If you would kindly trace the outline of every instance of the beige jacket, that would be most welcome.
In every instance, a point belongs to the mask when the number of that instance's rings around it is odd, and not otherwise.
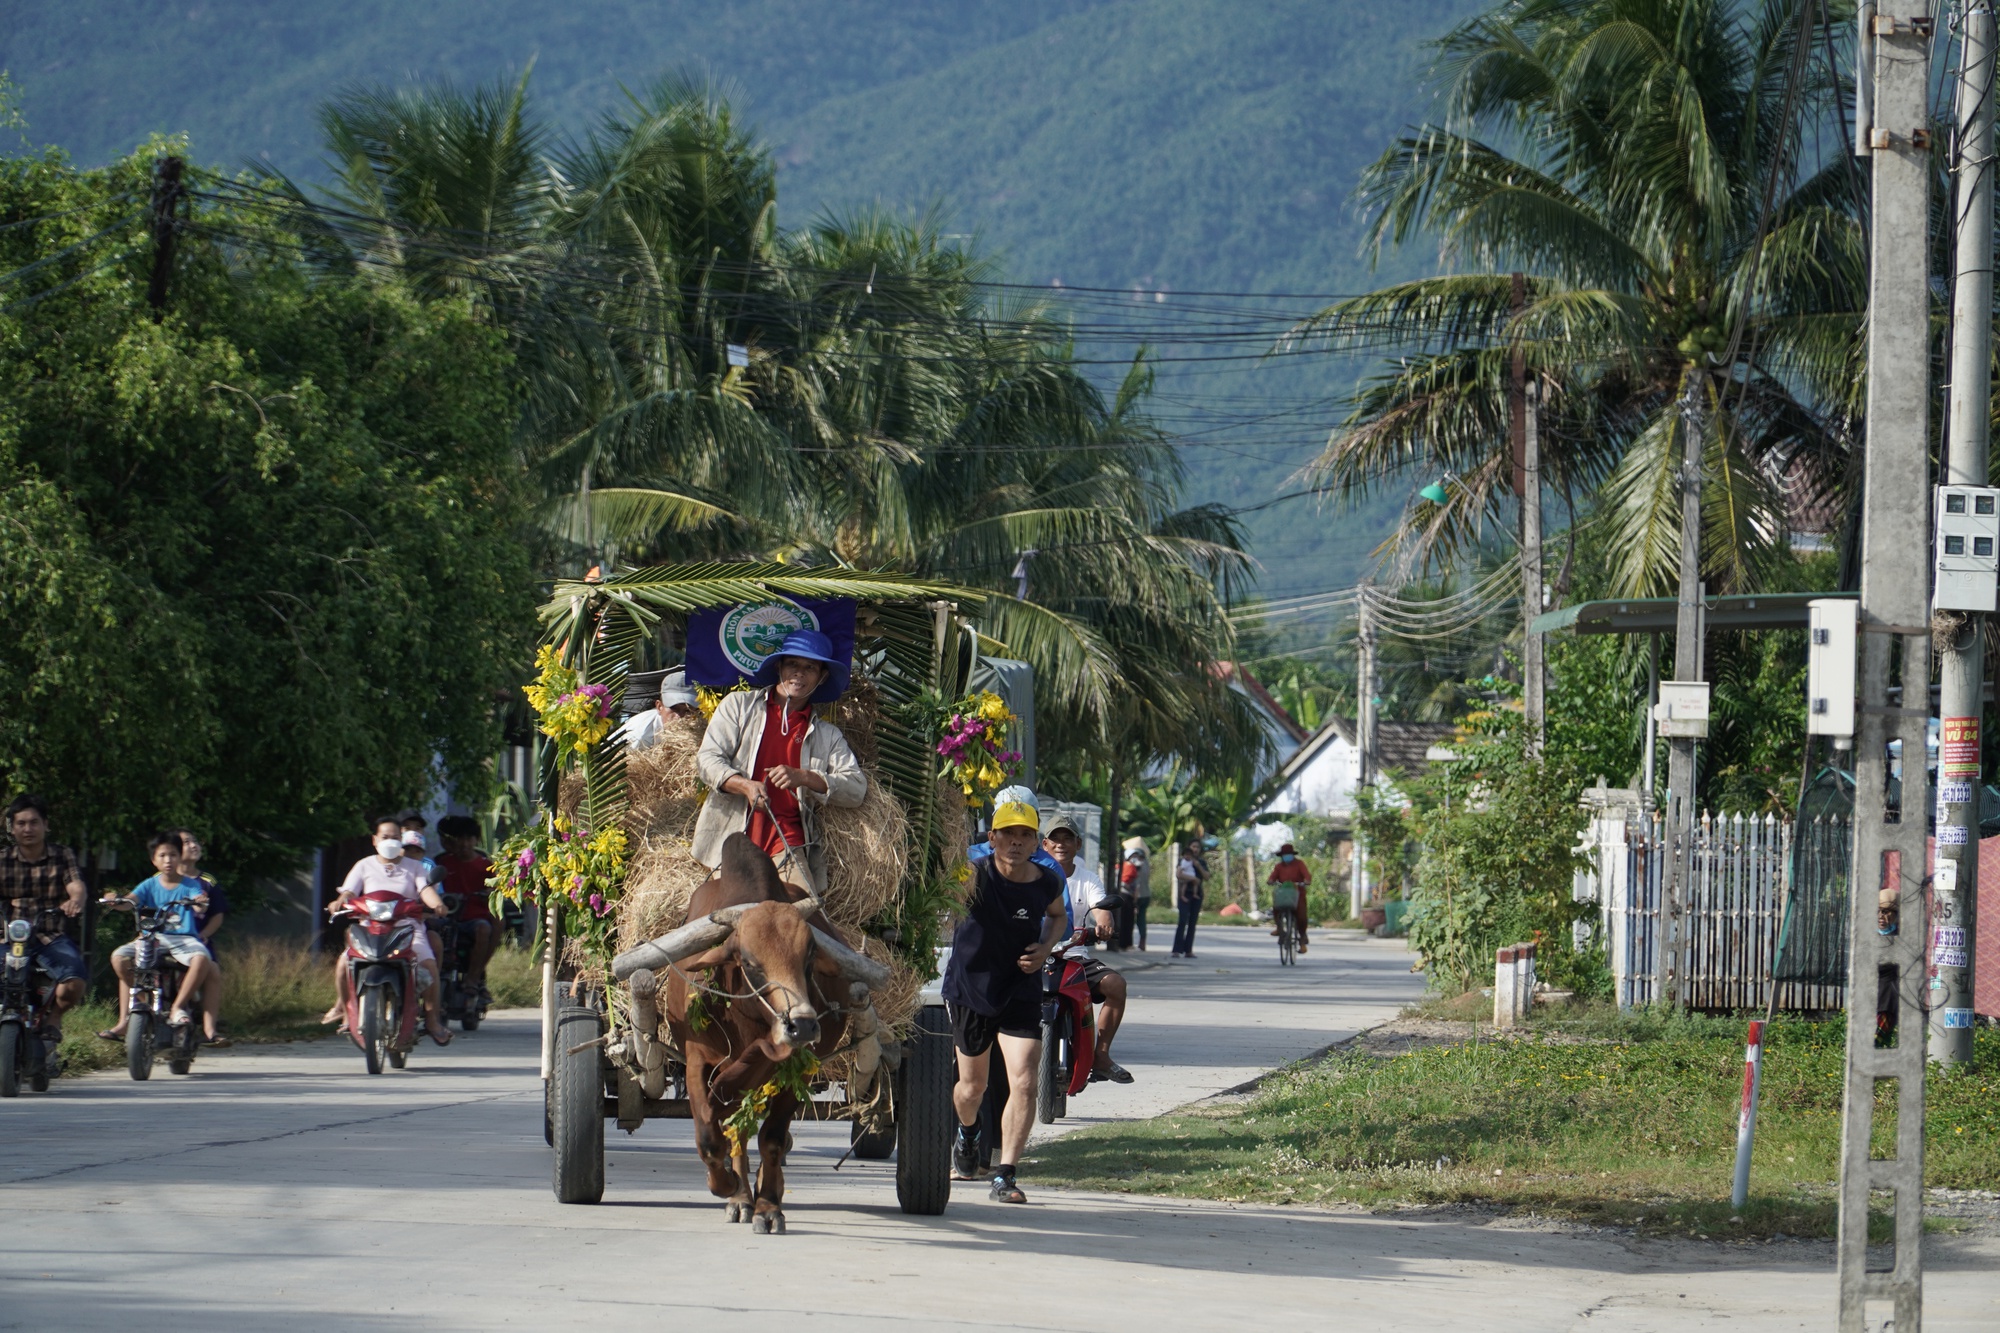
[[[710,870],[718,864],[723,842],[730,833],[748,830],[750,807],[747,798],[721,790],[724,782],[734,776],[762,780],[753,770],[763,734],[770,692],[769,687],[726,694],[709,722],[696,756],[697,776],[710,790],[698,815],[691,855]],[[825,795],[806,789],[800,791],[801,819],[807,839],[805,851],[816,888],[825,889],[824,857],[817,830],[816,807],[822,804],[851,807],[860,805],[867,794],[867,779],[839,728],[815,716],[810,719],[801,747],[801,767],[821,775],[829,785]]]

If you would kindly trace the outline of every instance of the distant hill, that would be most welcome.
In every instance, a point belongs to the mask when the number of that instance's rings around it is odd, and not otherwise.
[[[517,0],[352,1],[335,7],[268,0],[192,0],[170,8],[131,0],[70,0],[65,5],[17,6],[0,38],[0,63],[19,84],[34,140],[60,144],[86,164],[128,151],[153,131],[187,131],[199,159],[229,166],[256,159],[311,177],[318,154],[315,106],[351,83],[490,79],[534,63],[533,90],[545,113],[573,129],[663,71],[708,70],[777,148],[783,217],[795,225],[823,209],[942,206],[949,223],[1000,251],[1014,281],[1167,292],[1148,317],[1159,322],[1184,292],[1350,292],[1371,284],[1348,199],[1359,169],[1422,112],[1420,44],[1474,8],[1464,0],[1424,0],[1391,10],[1353,0],[1031,0],[948,4],[933,0],[605,0],[563,7]],[[1198,436],[1187,452],[1194,498],[1249,505],[1271,498],[1332,420],[1324,403],[1348,381],[1352,367],[1239,361],[1165,366],[1160,386],[1162,420]],[[1271,592],[1300,591],[1350,582],[1395,512],[1396,496],[1374,511],[1337,519],[1294,502],[1247,516]],[[1244,310],[1309,309],[1241,300]]]

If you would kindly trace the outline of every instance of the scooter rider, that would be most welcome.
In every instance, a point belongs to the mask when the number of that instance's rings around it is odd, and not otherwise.
[[[419,898],[436,913],[445,912],[444,900],[434,887],[426,883],[420,865],[405,855],[401,825],[395,817],[383,817],[374,826],[376,855],[360,859],[347,875],[335,900],[327,908],[329,917],[338,916],[353,897],[370,892],[389,891],[405,898]],[[428,930],[413,931],[412,943],[427,1035],[439,1046],[449,1045],[453,1036],[440,1020],[437,965]],[[334,963],[334,976],[339,998],[321,1021],[332,1024],[340,1019],[352,994],[352,982],[344,956]]]
[[[1015,1178],[1034,1115],[1041,1044],[1041,968],[1067,929],[1062,875],[1031,860],[1039,840],[1039,818],[1033,806],[1015,800],[996,807],[991,835],[992,857],[974,860],[971,892],[954,934],[942,984],[957,1054],[958,1077],[952,1094],[959,1125],[952,1152],[954,1176],[974,1179],[981,1155],[979,1121],[988,1081],[991,1049],[996,1043],[1005,1062],[1009,1091],[1001,1122],[1001,1139],[989,1195],[998,1202],[1025,1203]]]
[[[1076,862],[1084,841],[1076,821],[1068,815],[1057,812],[1043,823],[1043,848],[1057,862],[1066,879],[1066,915],[1071,931],[1093,930],[1099,940],[1110,940],[1114,927],[1112,910],[1117,900],[1107,892],[1095,871]],[[1111,1044],[1121,1025],[1127,1002],[1126,978],[1086,947],[1071,950],[1069,956],[1080,959],[1092,1001],[1100,1006],[1097,1022],[1096,1052],[1089,1080],[1131,1083],[1134,1077],[1110,1057]]]
[[[34,914],[37,930],[30,943],[35,965],[53,984],[44,1018],[44,1038],[53,1045],[61,1044],[63,1014],[83,1000],[87,970],[77,945],[62,932],[42,933],[40,917],[44,911],[58,911],[68,918],[78,918],[84,907],[88,890],[75,854],[69,847],[48,842],[49,806],[40,796],[24,793],[7,806],[7,826],[13,840],[0,848],[0,905],[20,908]]]

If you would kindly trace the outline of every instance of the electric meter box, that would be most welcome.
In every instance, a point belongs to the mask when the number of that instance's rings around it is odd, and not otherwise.
[[[2000,580],[2000,489],[1949,485],[1937,487],[1934,609],[1991,613],[1996,609],[1996,580]]]
[[[1704,739],[1708,736],[1709,722],[1710,686],[1707,682],[1661,681],[1659,685],[1659,698],[1653,709],[1659,735],[1666,737],[1687,737]]]
[[[1807,689],[1808,699],[1808,734],[1850,738],[1854,733],[1857,656],[1858,602],[1854,599],[1815,599],[1808,603],[1809,625]]]

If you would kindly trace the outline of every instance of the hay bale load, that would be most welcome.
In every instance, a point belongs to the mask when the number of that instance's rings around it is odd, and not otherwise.
[[[893,980],[872,997],[879,1018],[900,1033],[915,1015],[922,982],[913,969],[865,930],[895,905],[907,871],[910,839],[907,815],[878,774],[873,743],[874,699],[871,688],[854,690],[830,711],[848,737],[869,780],[866,800],[854,808],[820,807],[818,814],[828,878],[824,899],[828,916],[862,946],[868,957],[890,965]],[[705,791],[696,774],[695,757],[704,728],[700,719],[675,719],[663,725],[656,743],[625,758],[629,803],[625,826],[633,844],[617,918],[619,950],[631,949],[685,923],[692,894],[709,875],[691,856],[694,828]]]

